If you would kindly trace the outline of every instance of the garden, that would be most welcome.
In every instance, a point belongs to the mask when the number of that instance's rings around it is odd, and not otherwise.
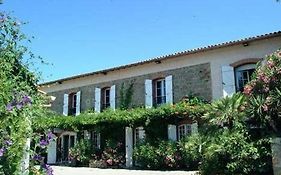
[[[197,97],[190,97],[177,104],[167,105],[149,109],[141,108],[127,108],[123,106],[122,109],[108,110],[101,113],[90,111],[85,112],[76,117],[65,117],[47,110],[45,105],[51,101],[48,96],[38,90],[38,76],[30,70],[33,60],[41,60],[33,55],[25,45],[29,40],[20,32],[20,22],[6,14],[0,14],[0,61],[0,97],[0,174],[53,174],[51,167],[46,164],[46,151],[50,142],[57,139],[53,132],[56,128],[77,132],[77,143],[69,151],[70,166],[85,166],[105,168],[123,168],[125,161],[125,127],[135,128],[140,126],[144,128],[146,134],[144,139],[134,147],[133,155],[136,168],[143,169],[166,170],[170,169],[199,170],[203,174],[273,174],[271,142],[274,138],[281,136],[281,79],[281,52],[279,51],[267,56],[259,65],[250,82],[246,86],[243,93],[238,93],[213,102],[207,102]],[[167,140],[167,126],[171,124],[177,124],[183,120],[194,121],[198,122],[198,132],[176,141]],[[85,139],[85,131],[90,131],[94,128],[101,133],[102,137],[100,149],[91,143],[89,139]]]

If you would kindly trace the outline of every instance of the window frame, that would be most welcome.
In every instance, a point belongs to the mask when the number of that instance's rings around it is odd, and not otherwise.
[[[182,125],[178,125],[178,140],[180,140],[186,137],[191,135],[192,133],[192,124],[180,124]]]
[[[248,63],[250,64],[245,64],[235,67],[234,71],[235,83],[235,88],[236,92],[243,91],[244,87],[247,83],[247,82],[251,81],[251,77],[256,68],[256,64],[252,63]],[[240,77],[242,76],[238,75],[242,73],[242,72],[246,72],[247,74],[247,80],[245,79],[241,80],[243,81],[243,87],[240,87]],[[243,76],[242,77],[243,79]]]
[[[145,132],[144,127],[140,126],[141,127],[136,127],[134,130],[134,145],[137,145],[143,142],[144,140],[145,134]],[[143,138],[140,138],[140,132],[141,130],[144,134],[143,133]]]
[[[68,94],[69,98],[68,99],[68,115],[75,115],[77,111],[77,92],[73,92]]]
[[[101,92],[101,110],[104,110],[110,107],[111,100],[110,97],[111,99],[110,94],[111,89],[110,87],[106,87],[102,89]]]
[[[161,105],[166,103],[166,82],[165,78],[160,78],[153,80],[153,105],[156,106]],[[160,93],[159,95],[158,91],[159,89]],[[158,84],[160,81],[160,85]]]

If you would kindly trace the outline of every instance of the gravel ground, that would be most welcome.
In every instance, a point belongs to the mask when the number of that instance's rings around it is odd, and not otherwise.
[[[198,173],[195,171],[188,171],[190,172],[184,171],[156,171],[140,170],[136,170],[116,169],[107,169],[87,168],[82,168],[68,167],[56,166],[52,166],[52,167],[54,170],[54,175],[195,175]]]

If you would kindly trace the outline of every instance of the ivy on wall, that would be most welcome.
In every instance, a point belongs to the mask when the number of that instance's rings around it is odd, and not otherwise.
[[[155,108],[146,109],[144,108],[137,108],[126,110],[117,109],[115,110],[111,110],[109,109],[101,113],[87,112],[83,113],[76,117],[70,116],[63,116],[52,113],[51,112],[45,115],[47,116],[34,119],[33,124],[33,128],[38,130],[42,130],[54,128],[59,128],[72,130],[76,131],[93,128],[93,126],[104,127],[109,125],[130,126],[149,126],[152,122],[169,123],[176,123],[180,119],[187,118],[191,119],[195,119],[199,118],[205,113],[207,104],[190,105],[190,104],[185,102],[181,102],[174,105],[165,105]]]

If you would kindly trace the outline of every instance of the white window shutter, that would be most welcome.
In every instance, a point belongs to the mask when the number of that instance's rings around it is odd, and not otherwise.
[[[95,88],[95,112],[98,112],[99,113],[101,109],[101,103],[100,105],[101,97],[101,89],[99,88]]]
[[[198,132],[198,123],[197,122],[192,124],[191,125],[191,134],[197,134]]]
[[[63,115],[67,116],[68,114],[68,109],[69,95],[68,94],[64,94],[63,108]]]
[[[126,152],[126,156],[125,154],[126,162],[126,167],[129,168],[133,166],[133,129],[130,127],[126,127],[125,130],[125,142],[126,148],[125,146]]]
[[[80,114],[81,106],[81,91],[78,91],[76,94],[76,116]]]
[[[152,80],[147,79],[146,81],[145,79],[145,104],[146,108],[151,108],[153,106],[152,91]]]
[[[228,65],[224,65],[223,67],[222,65],[222,77],[223,93],[223,97],[230,96],[234,94],[236,90],[235,89],[235,82],[234,73],[234,69],[233,67]]]
[[[171,76],[167,76],[165,79],[165,83],[166,95],[166,103],[173,104],[173,86],[172,75],[169,75]]]
[[[177,130],[176,125],[168,125],[168,139],[173,141],[177,141]]]
[[[114,84],[112,87],[111,85],[110,92],[110,108],[114,110],[116,108],[115,103],[116,105],[115,101],[116,97],[116,87]]]
[[[57,144],[56,139],[52,139],[49,144],[47,150],[48,154],[47,155],[47,163],[50,164],[54,164],[56,163],[56,159],[57,155],[56,156],[57,150]]]

